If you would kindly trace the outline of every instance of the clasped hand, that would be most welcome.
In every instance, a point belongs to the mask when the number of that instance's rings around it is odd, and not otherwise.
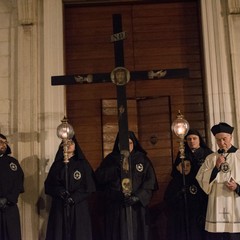
[[[139,198],[138,197],[134,195],[129,195],[131,196],[125,196],[124,199],[124,205],[127,206],[131,206],[137,203],[138,201],[139,203]]]
[[[219,156],[216,161],[216,168],[219,169],[220,169],[221,165],[225,162],[225,157],[223,156]]]
[[[67,205],[70,206],[74,205],[74,201],[71,196],[69,192],[66,190],[62,190],[64,191],[60,191],[60,196],[63,201],[64,201],[64,205],[67,206]]]
[[[226,186],[227,186],[229,190],[234,191],[235,191],[237,187],[237,183],[231,178],[226,184]]]
[[[5,198],[0,198],[0,208],[1,210],[6,208],[7,204],[7,199]]]

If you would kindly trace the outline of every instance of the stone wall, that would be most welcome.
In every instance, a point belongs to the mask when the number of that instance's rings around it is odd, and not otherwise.
[[[27,240],[44,239],[47,219],[48,215],[48,200],[43,191],[43,185],[49,168],[53,160],[60,141],[56,135],[56,128],[60,124],[65,112],[64,93],[64,87],[51,87],[51,75],[62,74],[63,68],[62,27],[61,21],[62,9],[62,5],[61,1],[44,1],[44,6],[42,1],[32,0],[0,0],[0,80],[1,84],[0,91],[0,131],[8,137],[12,151],[14,157],[18,159],[25,173],[25,192],[20,196],[18,204],[20,211],[22,230],[22,239]]]
[[[0,64],[0,84],[1,82],[0,93],[0,132],[4,134],[4,135],[8,135],[9,133],[10,121],[10,104],[11,106],[10,99],[10,87],[9,80],[11,72],[10,64],[10,28],[11,16],[9,7],[6,3],[5,1],[0,1]]]

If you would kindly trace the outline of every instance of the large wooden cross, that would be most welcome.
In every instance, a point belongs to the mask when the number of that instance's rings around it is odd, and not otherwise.
[[[122,19],[121,14],[113,14],[113,35],[111,36],[111,40],[114,44],[115,64],[115,69],[110,73],[79,74],[66,76],[52,76],[52,85],[61,85],[84,84],[88,84],[108,82],[116,83],[117,95],[118,121],[120,150],[122,157],[122,163],[121,178],[122,190],[125,195],[131,194],[132,189],[131,166],[129,159],[129,147],[128,124],[127,106],[126,85],[130,79],[133,80],[161,79],[172,78],[184,78],[188,77],[189,73],[188,69],[166,69],[146,71],[135,71],[130,73],[124,66],[124,52],[123,41],[126,37],[126,33],[122,29]],[[128,239],[125,240],[133,240],[131,206],[126,208]]]

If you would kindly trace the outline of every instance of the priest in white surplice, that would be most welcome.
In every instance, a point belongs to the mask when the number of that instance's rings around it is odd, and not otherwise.
[[[232,132],[235,129],[226,123],[222,122],[211,127],[211,131],[215,137],[219,150],[216,152],[208,155],[198,172],[196,178],[202,188],[208,195],[208,203],[205,226],[206,234],[206,240],[240,240],[240,151],[232,145]]]

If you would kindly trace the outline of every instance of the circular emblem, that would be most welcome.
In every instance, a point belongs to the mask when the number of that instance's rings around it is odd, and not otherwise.
[[[195,185],[191,185],[189,188],[190,193],[194,195],[198,192],[196,191],[198,191],[196,186]]]
[[[76,170],[73,175],[75,180],[80,180],[81,178],[81,172],[77,170]]]
[[[10,165],[11,170],[13,171],[17,171],[17,165],[16,164],[11,162]]]
[[[221,164],[220,168],[223,173],[228,173],[230,171],[229,164],[226,162],[225,162]]]
[[[117,85],[125,85],[129,82],[130,78],[130,74],[129,70],[123,67],[117,67],[111,72],[111,76],[110,76],[113,83]]]
[[[136,169],[138,172],[142,172],[143,170],[143,164],[141,163],[137,164],[136,165]]]

